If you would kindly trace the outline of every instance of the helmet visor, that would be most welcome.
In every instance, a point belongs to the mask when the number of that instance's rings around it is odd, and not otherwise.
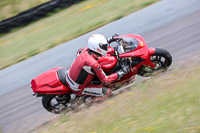
[[[105,44],[100,43],[99,46],[100,48],[106,51],[107,51],[108,47],[108,46],[109,45]]]

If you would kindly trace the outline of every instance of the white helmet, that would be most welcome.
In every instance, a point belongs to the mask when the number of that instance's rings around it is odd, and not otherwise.
[[[95,34],[91,35],[88,39],[88,48],[93,51],[98,53],[104,56],[106,56],[107,52],[108,44],[107,40],[103,35],[99,34]]]

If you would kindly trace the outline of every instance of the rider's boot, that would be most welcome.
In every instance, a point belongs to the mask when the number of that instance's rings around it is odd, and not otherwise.
[[[92,102],[101,102],[107,98],[111,96],[112,96],[112,90],[108,88],[102,88],[102,90],[103,96],[96,96],[92,98]]]

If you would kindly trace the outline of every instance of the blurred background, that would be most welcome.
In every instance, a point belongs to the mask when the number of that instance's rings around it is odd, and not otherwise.
[[[0,98],[2,102],[0,104],[0,132],[34,132],[45,125],[45,129],[39,132],[98,132],[193,132],[200,132],[199,106],[200,100],[199,82],[199,72],[200,30],[200,0],[194,0],[189,1],[185,0],[117,0],[16,0],[0,0]],[[163,78],[154,77],[148,82],[143,85],[138,84],[133,87],[130,92],[124,92],[124,96],[115,97],[109,101],[102,105],[98,105],[97,108],[93,107],[83,111],[85,113],[89,112],[90,116],[86,119],[82,113],[67,115],[69,114],[56,115],[46,112],[41,105],[41,99],[32,96],[32,91],[29,87],[30,82],[34,77],[51,68],[60,66],[69,68],[72,62],[75,58],[75,54],[78,49],[87,45],[87,38],[94,33],[100,33],[108,37],[116,33],[121,34],[125,34],[129,33],[142,35],[150,47],[157,47],[166,49],[173,55],[174,63],[169,72],[160,77]],[[80,129],[72,125],[79,121]],[[53,124],[47,124],[54,119]],[[181,79],[176,82],[173,81],[176,79]],[[97,117],[98,112],[102,112]],[[94,123],[94,126],[88,126]],[[191,94],[189,90],[193,90]],[[114,112],[110,113],[111,109]],[[84,124],[84,121],[89,121]],[[120,99],[122,97],[126,100]],[[150,102],[151,106],[147,103]]]

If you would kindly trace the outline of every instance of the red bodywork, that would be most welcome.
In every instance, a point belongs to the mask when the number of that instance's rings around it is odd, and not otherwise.
[[[63,85],[60,81],[58,75],[57,70],[62,69],[64,68],[59,67],[55,67],[57,68],[54,68],[43,73],[35,78],[31,81],[31,86],[33,90],[34,93],[43,94],[66,94],[70,92],[70,89],[66,86]]]
[[[112,87],[111,88],[116,85],[114,84],[124,83],[133,79],[134,79],[141,65],[146,65],[151,67],[154,68],[154,64],[152,63],[150,58],[155,52],[155,48],[149,48],[144,40],[140,35],[132,34],[128,34],[126,35],[122,35],[115,38],[130,37],[136,39],[138,42],[138,47],[132,51],[125,53],[119,55],[120,58],[135,57],[140,57],[146,60],[142,62],[141,63],[136,65],[137,66],[132,67],[130,73],[126,75],[120,80],[117,81],[108,87]],[[66,94],[70,92],[70,88],[69,87],[62,84],[59,79],[58,75],[57,70],[61,69],[65,69],[64,68],[59,67],[49,70],[33,79],[31,83],[32,88],[34,93],[41,94]],[[107,56],[105,57],[101,57],[98,61],[100,64],[103,70],[107,73],[111,71],[117,64],[117,60],[116,56],[113,56],[115,52],[113,48],[111,47],[108,48]]]

